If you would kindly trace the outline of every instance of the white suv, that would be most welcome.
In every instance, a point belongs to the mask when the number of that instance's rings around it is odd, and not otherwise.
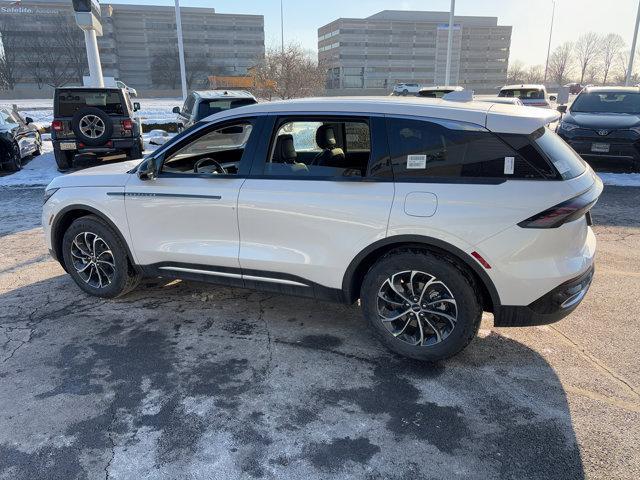
[[[141,277],[160,276],[211,282],[350,303],[358,300],[373,331],[390,349],[415,359],[438,360],[459,352],[476,335],[483,311],[493,312],[495,326],[537,325],[557,321],[578,306],[591,282],[596,241],[590,225],[589,211],[603,190],[601,181],[573,150],[545,125],[557,118],[555,111],[487,103],[387,97],[310,99],[258,104],[222,112],[203,120],[141,161],[100,166],[55,179],[46,190],[42,219],[50,251],[85,293],[114,298],[134,288]]]

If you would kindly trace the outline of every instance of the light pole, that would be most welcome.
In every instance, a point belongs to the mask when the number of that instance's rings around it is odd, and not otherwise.
[[[85,43],[87,55],[87,61],[89,69],[89,86],[98,87],[104,87],[104,81],[97,41],[97,36],[102,35],[101,14],[100,4],[98,0],[72,0],[77,25],[84,31]]]
[[[549,59],[550,55],[550,50],[552,38],[553,27],[556,1],[554,0],[553,0],[551,22],[549,36],[548,47],[545,68],[544,79],[543,83],[546,84],[547,80],[548,72]]]
[[[455,4],[455,0],[451,0],[450,14],[449,19],[449,27],[447,45],[446,69],[445,72],[445,85],[449,85],[450,81],[451,58],[452,52],[453,28],[454,16]]]
[[[283,16],[283,0],[280,1],[281,19],[281,52],[284,53],[284,35]]]
[[[183,101],[186,100],[187,94],[186,73],[184,51],[182,31],[181,21],[179,0],[175,0],[175,12],[178,44],[179,62],[180,66],[181,84]]]
[[[625,82],[626,87],[630,84],[633,71],[633,66],[636,48],[637,38],[638,34],[638,30],[640,23],[640,0],[639,2],[638,9],[633,39],[631,49],[629,63],[626,77]]]

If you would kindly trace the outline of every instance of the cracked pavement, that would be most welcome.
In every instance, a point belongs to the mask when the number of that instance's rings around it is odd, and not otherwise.
[[[42,189],[0,188],[0,409],[0,479],[210,479],[263,478],[322,479],[345,478],[388,479],[640,479],[640,365],[638,361],[640,294],[640,189],[608,186],[593,212],[599,244],[595,281],[583,304],[569,317],[555,325],[518,329],[494,328],[489,314],[483,321],[479,335],[463,353],[441,365],[422,364],[393,355],[380,346],[368,332],[357,307],[189,282],[149,280],[129,295],[115,301],[87,297],[47,254],[39,224]]]

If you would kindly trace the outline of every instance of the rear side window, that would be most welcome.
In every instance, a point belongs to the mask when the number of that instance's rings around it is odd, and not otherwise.
[[[510,178],[531,179],[544,178],[542,174],[524,159],[519,153],[493,134],[468,124],[446,121],[424,121],[408,119],[387,119],[387,126],[392,166],[395,178],[401,180],[433,178]]]
[[[532,134],[532,138],[542,151],[546,154],[562,177],[565,180],[577,177],[585,171],[586,167],[585,163],[579,155],[565,142],[554,132],[547,128],[543,127]]]
[[[522,100],[533,99],[545,99],[544,91],[540,89],[504,89],[500,91],[498,96],[503,97],[513,97],[518,98]]]
[[[74,89],[75,90],[57,91],[57,115],[66,117],[74,115],[77,111],[86,107],[95,107],[100,109],[110,115],[125,115],[125,109],[119,91],[98,91]]]

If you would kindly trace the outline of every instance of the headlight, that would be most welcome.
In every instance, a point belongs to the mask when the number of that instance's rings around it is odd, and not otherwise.
[[[43,201],[43,206],[55,193],[55,192],[59,190],[59,188],[50,188],[52,189],[45,190]]]
[[[575,129],[579,128],[579,126],[571,123],[565,122],[561,122],[560,127],[560,129],[567,131],[571,131]]]

